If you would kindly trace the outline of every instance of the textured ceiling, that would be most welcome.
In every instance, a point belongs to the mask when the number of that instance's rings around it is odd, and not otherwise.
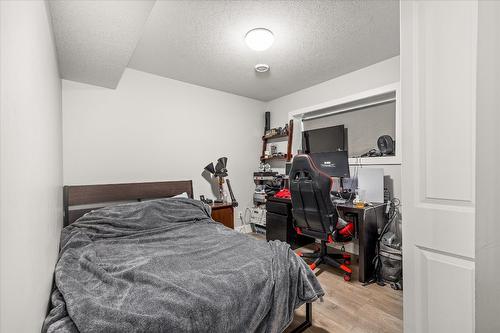
[[[399,1],[375,1],[371,0],[343,1],[336,0],[271,1],[157,1],[150,12],[151,1],[55,1],[51,6],[61,71],[64,78],[110,87],[115,87],[129,59],[128,67],[158,75],[266,101],[276,98],[367,66],[399,54]],[[276,41],[270,49],[260,52],[250,50],[244,42],[245,33],[255,27],[264,27],[272,30]],[[265,63],[271,66],[270,73],[258,74],[252,69],[256,63]]]
[[[132,1],[86,1],[50,0],[49,4],[51,13],[61,76],[65,79],[97,85],[110,88],[116,88],[123,72],[129,61],[154,2],[146,0]]]

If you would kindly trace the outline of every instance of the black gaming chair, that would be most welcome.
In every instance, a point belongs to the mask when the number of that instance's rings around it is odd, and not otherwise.
[[[308,155],[298,155],[294,157],[290,173],[290,187],[295,230],[299,234],[311,237],[321,241],[321,245],[319,250],[313,253],[297,253],[302,257],[315,259],[313,263],[309,265],[313,270],[320,264],[325,263],[334,267],[339,268],[344,272],[344,279],[348,282],[351,278],[352,271],[348,266],[350,259],[350,255],[340,254],[327,254],[327,243],[331,243],[335,240],[348,241],[352,239],[342,237],[337,229],[338,219],[337,211],[330,198],[330,193],[332,186],[332,178],[318,169],[312,160]]]

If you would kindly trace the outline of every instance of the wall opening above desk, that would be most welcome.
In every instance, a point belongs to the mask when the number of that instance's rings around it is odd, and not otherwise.
[[[343,125],[345,129],[344,140],[344,145],[349,154],[350,164],[401,164],[400,133],[400,113],[398,99],[398,84],[383,87],[375,91],[347,97],[341,100],[328,102],[317,106],[295,111],[290,115],[301,120],[301,131],[313,133],[317,129],[337,128]],[[394,142],[394,152],[378,156],[378,149],[377,140],[384,135],[389,136]],[[300,142],[296,149],[300,149],[304,146]],[[302,140],[304,135],[297,139]],[[370,156],[366,156],[371,152]]]

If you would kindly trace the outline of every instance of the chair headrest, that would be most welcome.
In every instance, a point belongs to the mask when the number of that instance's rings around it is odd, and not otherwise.
[[[318,177],[331,179],[331,177],[325,173],[320,170],[316,165],[310,156],[305,154],[299,154],[294,157],[292,165],[290,172],[290,178],[292,181],[296,174],[301,172],[304,177],[306,173],[310,176],[307,178],[314,178]]]

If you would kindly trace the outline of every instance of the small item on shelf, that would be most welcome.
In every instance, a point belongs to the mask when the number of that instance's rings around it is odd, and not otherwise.
[[[253,195],[253,201],[255,206],[264,204],[267,200],[266,185],[274,183],[277,177],[278,173],[276,172],[270,171],[270,165],[268,164],[261,163],[261,165],[259,168],[259,172],[254,172],[253,175],[254,182],[256,186]],[[266,169],[264,172],[264,168]]]
[[[272,181],[266,182],[265,187],[265,192],[267,196],[273,196],[278,192],[279,192],[282,187],[283,179],[281,175],[276,175],[273,179]]]
[[[395,148],[395,143],[391,136],[387,135],[383,135],[378,138],[377,143],[378,149],[376,148],[371,149],[365,153],[360,155],[359,157],[371,157],[390,156],[394,156]]]
[[[262,169],[260,166],[259,168],[259,172],[254,172],[253,175],[254,181],[264,181],[273,180],[275,175],[279,174],[277,172],[267,171],[264,170],[264,163],[261,163]]]
[[[382,156],[394,155],[395,147],[395,143],[391,136],[389,135],[383,135],[378,138],[377,143],[378,148]]]
[[[272,128],[274,129],[271,129],[267,131],[266,132],[264,137],[267,138],[268,138],[278,135],[277,129],[276,128]]]
[[[261,173],[266,172],[270,172],[271,170],[271,168],[270,164],[261,162],[259,166],[259,170]],[[255,177],[255,172],[254,175]]]
[[[213,203],[213,200],[208,198],[204,198],[206,197],[204,195],[200,195],[200,201],[205,202],[203,203],[209,204],[209,205]]]
[[[271,155],[275,156],[278,152],[277,150],[278,148],[276,144],[272,144],[270,147],[271,151]]]
[[[279,127],[266,130],[264,136],[265,139],[271,138],[277,136],[287,136],[289,133],[289,125],[287,124],[286,123],[284,127]]]

